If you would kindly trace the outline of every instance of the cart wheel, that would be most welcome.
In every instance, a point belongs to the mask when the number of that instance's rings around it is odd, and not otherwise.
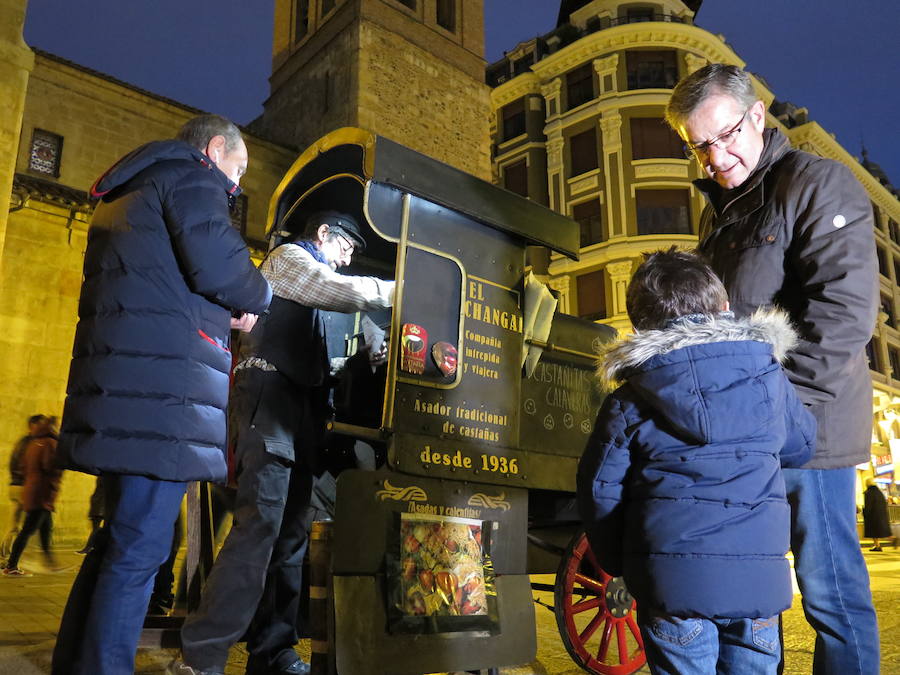
[[[640,669],[646,662],[642,638],[635,619],[635,601],[628,592],[621,577],[612,577],[602,570],[589,546],[586,535],[580,530],[570,542],[558,568],[554,595],[555,615],[563,642],[572,659],[587,672],[599,675],[628,675]]]

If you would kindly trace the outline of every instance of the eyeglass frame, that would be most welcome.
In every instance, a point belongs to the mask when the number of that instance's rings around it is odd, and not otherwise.
[[[338,233],[335,233],[337,239],[339,240],[340,252],[342,256],[345,255],[352,256],[355,251],[355,246],[350,240],[350,239],[343,235]],[[344,243],[348,247],[346,248],[344,247]]]
[[[708,156],[709,149],[714,146],[724,150],[730,147],[737,139],[737,135],[741,131],[749,113],[753,106],[747,108],[734,127],[720,134],[709,140],[697,144],[693,144],[686,142],[683,145],[683,150],[686,158],[699,158],[704,156]],[[718,145],[724,141],[724,144]]]

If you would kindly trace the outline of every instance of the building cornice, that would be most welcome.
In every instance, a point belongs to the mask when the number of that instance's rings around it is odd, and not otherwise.
[[[582,38],[531,66],[532,70],[543,79],[549,79],[606,53],[636,47],[675,48],[697,53],[712,62],[730,63],[742,67],[746,64],[723,40],[705,30],[692,25],[660,22],[648,22],[621,25],[597,31]]]
[[[498,109],[529,94],[541,95],[541,86],[540,79],[533,73],[529,72],[522,74],[503,84],[491,90],[491,102],[494,109]]]
[[[811,121],[790,129],[783,129],[791,141],[793,146],[802,149],[804,144],[808,144],[821,156],[841,162],[847,166],[868,192],[871,199],[887,212],[896,220],[900,221],[900,201],[888,190],[852,155],[829,133],[822,128],[817,122]]]
[[[673,245],[686,250],[696,247],[698,238],[694,235],[652,235],[617,237],[583,250],[577,262],[556,254],[552,254],[548,272],[552,276],[568,274],[572,275],[591,268],[626,259],[641,259],[647,250],[655,250]]]

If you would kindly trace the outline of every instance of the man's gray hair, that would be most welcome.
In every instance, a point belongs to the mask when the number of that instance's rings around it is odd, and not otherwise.
[[[749,74],[736,66],[719,63],[713,63],[703,67],[679,81],[673,91],[665,113],[666,119],[670,126],[677,131],[701,104],[712,95],[726,95],[738,102],[743,108],[748,109],[759,99]]]
[[[205,114],[193,118],[183,125],[175,139],[180,140],[202,151],[206,150],[208,143],[213,137],[222,135],[225,139],[225,152],[229,153],[235,150],[242,139],[241,132],[233,122],[221,116],[213,114]]]

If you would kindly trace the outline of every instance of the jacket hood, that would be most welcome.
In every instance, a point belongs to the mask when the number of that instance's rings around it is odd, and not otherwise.
[[[771,405],[764,381],[773,371],[773,363],[782,361],[797,342],[797,336],[784,312],[777,309],[759,309],[751,316],[739,319],[722,316],[704,317],[698,322],[684,317],[665,329],[638,332],[626,340],[610,345],[600,357],[597,376],[608,387],[622,380],[662,418],[692,441],[703,443],[724,441],[751,433],[754,426],[760,424],[757,414]]]
[[[157,163],[172,160],[193,160],[213,172],[223,182],[223,187],[228,195],[236,198],[242,190],[226,176],[202,153],[197,149],[182,141],[176,140],[164,140],[151,142],[137,148],[120,159],[99,178],[90,189],[91,198],[99,199],[112,190],[128,182],[140,172]]]

